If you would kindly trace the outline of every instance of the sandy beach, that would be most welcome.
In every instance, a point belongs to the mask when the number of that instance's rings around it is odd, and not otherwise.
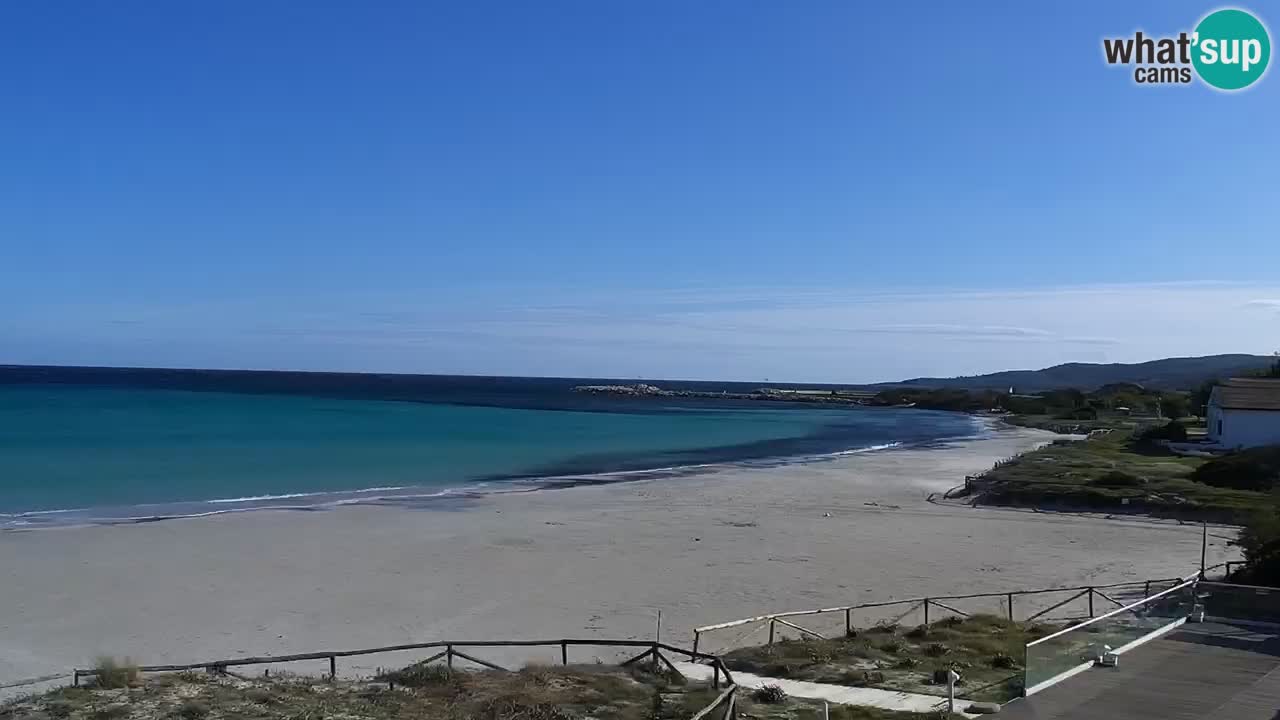
[[[884,450],[802,465],[727,469],[696,476],[485,497],[419,508],[358,506],[311,512],[266,511],[123,526],[54,529],[0,534],[0,683],[83,667],[99,654],[127,656],[146,664],[370,646],[427,640],[556,637],[652,637],[657,609],[663,610],[663,637],[687,644],[692,627],[766,612],[933,594],[999,591],[1164,577],[1192,572],[1200,560],[1199,527],[932,505],[925,497],[962,483],[963,477],[1053,437],[1037,430],[1003,428],[990,439],[956,442],[940,448]],[[1222,539],[1212,539],[1209,562],[1236,557]]]

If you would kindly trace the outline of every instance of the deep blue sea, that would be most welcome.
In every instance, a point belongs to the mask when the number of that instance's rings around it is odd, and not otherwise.
[[[984,427],[965,415],[906,409],[861,408],[698,399],[634,398],[573,393],[573,385],[631,381],[344,374],[0,367],[0,528],[24,528],[92,522],[131,522],[269,507],[323,507],[348,503],[422,503],[472,494],[664,476],[677,483],[682,475],[725,464],[812,462],[843,454],[978,435]],[[761,384],[651,381],[661,387],[741,391]]]

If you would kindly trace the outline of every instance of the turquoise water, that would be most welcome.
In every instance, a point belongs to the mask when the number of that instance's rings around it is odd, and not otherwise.
[[[28,385],[0,387],[0,512],[8,525],[197,514],[223,509],[499,489],[552,478],[598,481],[656,468],[821,455],[845,450],[969,434],[975,430],[971,419],[944,413],[826,407],[680,405],[621,403],[609,410],[542,409],[283,395],[144,389]]]

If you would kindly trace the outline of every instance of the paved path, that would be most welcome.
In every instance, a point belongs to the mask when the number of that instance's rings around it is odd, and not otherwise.
[[[1275,628],[1229,624],[1186,624],[1179,629],[1122,655],[1117,668],[1093,668],[1028,698],[1005,705],[999,716],[1002,720],[1252,720],[1277,720],[1280,716],[1280,636]]]
[[[928,712],[936,708],[945,699],[935,696],[871,688],[853,687],[822,683],[772,678],[754,675],[739,671],[731,671],[734,682],[744,688],[757,688],[767,685],[778,685],[790,696],[809,699],[825,700],[833,704],[862,705],[885,709],[920,712]],[[713,675],[713,669],[706,665],[677,661],[674,666],[689,679],[710,680]],[[964,707],[964,701],[957,701],[957,707]],[[972,714],[965,717],[978,717]]]

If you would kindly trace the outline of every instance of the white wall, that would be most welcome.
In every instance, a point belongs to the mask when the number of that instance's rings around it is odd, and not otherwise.
[[[1207,420],[1210,438],[1227,447],[1251,447],[1263,445],[1280,444],[1280,411],[1218,409],[1211,406],[1209,410]],[[1215,437],[1219,417],[1222,421],[1222,431],[1220,436]]]
[[[1210,441],[1216,443],[1220,443],[1221,439],[1218,432],[1218,421],[1222,418],[1221,409],[1212,401],[1208,404],[1206,415],[1207,436]]]

